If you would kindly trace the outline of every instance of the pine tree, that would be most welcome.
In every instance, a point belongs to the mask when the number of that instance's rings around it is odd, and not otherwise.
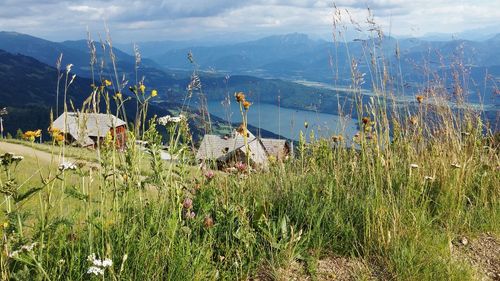
[[[16,132],[16,139],[23,139],[23,131],[19,128]]]

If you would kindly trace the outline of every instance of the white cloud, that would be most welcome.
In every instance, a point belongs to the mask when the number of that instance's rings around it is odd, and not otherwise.
[[[333,3],[329,0],[195,0],[188,1],[172,0],[152,0],[146,1],[130,0],[0,0],[1,9],[0,14],[0,29],[18,31],[57,40],[84,38],[87,25],[91,31],[97,32],[103,30],[103,21],[106,21],[115,37],[115,41],[177,39],[193,38],[209,34],[233,32],[239,33],[268,34],[290,32],[303,32],[328,34],[332,28]],[[367,7],[371,8],[376,20],[385,30],[397,35],[410,35],[419,36],[430,32],[453,33],[485,26],[500,25],[500,11],[498,1],[478,0],[365,0],[339,0],[335,2],[339,9],[348,9],[354,20],[362,23],[366,21]]]

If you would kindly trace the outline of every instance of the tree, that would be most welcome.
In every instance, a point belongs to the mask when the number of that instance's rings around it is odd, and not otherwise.
[[[23,139],[23,131],[19,128],[16,132],[16,139]]]

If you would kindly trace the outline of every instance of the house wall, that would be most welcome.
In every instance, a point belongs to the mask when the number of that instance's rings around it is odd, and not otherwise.
[[[110,129],[111,134],[114,136],[115,133],[116,135],[116,143],[117,147],[121,149],[125,148],[126,142],[126,129],[125,125],[121,125],[123,126],[116,127],[115,129]]]

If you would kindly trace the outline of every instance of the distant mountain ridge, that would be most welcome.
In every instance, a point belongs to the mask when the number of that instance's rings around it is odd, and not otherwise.
[[[372,45],[373,42],[363,40],[352,42],[336,44],[322,40],[312,40],[307,35],[295,33],[267,37],[257,40],[242,43],[213,46],[191,46],[180,48],[173,46],[162,54],[157,51],[150,53],[144,49],[143,55],[150,58],[165,68],[185,69],[190,65],[183,58],[190,50],[194,55],[196,60],[202,69],[215,70],[236,74],[256,75],[261,77],[288,78],[301,77],[311,80],[326,82],[332,82],[332,73],[340,65],[339,73],[349,75],[350,68],[344,66],[350,64],[348,57],[361,59],[361,67],[363,67],[363,59],[366,55],[367,49],[362,46],[367,42]],[[381,52],[390,60],[395,60],[396,47],[400,48],[400,62],[404,65],[413,62],[420,64],[430,61],[440,60],[448,65],[458,59],[463,59],[466,64],[476,67],[484,67],[500,65],[500,53],[496,51],[500,48],[500,34],[483,41],[456,40],[448,41],[430,41],[414,38],[397,40],[391,37],[385,37],[382,42]],[[346,45],[349,50],[350,54],[347,54]],[[176,45],[182,45],[178,41]]]

